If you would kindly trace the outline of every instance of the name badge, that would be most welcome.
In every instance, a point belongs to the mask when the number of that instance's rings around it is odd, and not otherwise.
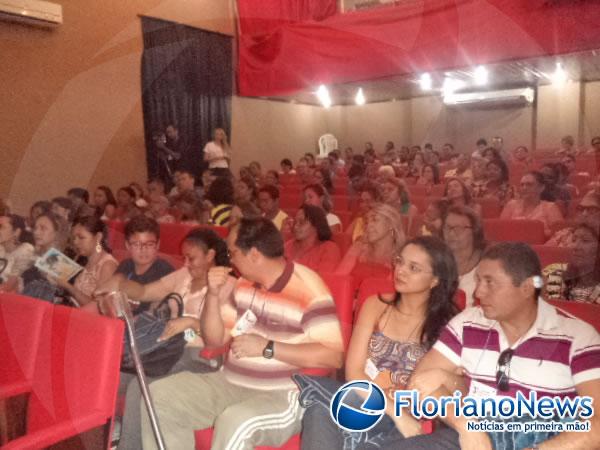
[[[184,338],[186,342],[193,342],[196,338],[197,335],[193,329],[187,328],[189,329],[184,330]]]
[[[472,380],[470,384],[469,392],[469,396],[481,398],[494,398],[497,396],[497,392],[495,388],[474,380]]]
[[[366,360],[364,372],[368,375],[371,380],[375,380],[379,374],[379,370],[376,366],[374,362],[369,358]]]
[[[249,308],[237,321],[234,327],[231,332],[232,337],[236,337],[246,333],[252,328],[253,328],[257,321],[256,316]]]

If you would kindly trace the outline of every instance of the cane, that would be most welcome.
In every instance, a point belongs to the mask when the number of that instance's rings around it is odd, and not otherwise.
[[[128,339],[141,391],[150,420],[154,436],[159,450],[165,450],[166,448],[162,434],[160,430],[154,407],[139,353],[136,343],[134,332],[134,327],[133,318],[127,297],[124,293],[118,292],[114,292],[111,296],[111,302],[116,316],[124,319],[128,335]]]

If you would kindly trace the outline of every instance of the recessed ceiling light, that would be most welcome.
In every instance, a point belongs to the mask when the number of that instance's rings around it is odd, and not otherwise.
[[[476,85],[480,86],[485,85],[488,83],[488,70],[483,66],[479,66],[475,69],[474,74],[474,76]]]
[[[424,73],[420,76],[419,83],[422,90],[427,91],[432,89],[432,79],[430,74],[428,73]]]
[[[367,102],[366,101],[362,88],[359,88],[357,93],[355,97],[355,103],[358,105],[363,105]]]

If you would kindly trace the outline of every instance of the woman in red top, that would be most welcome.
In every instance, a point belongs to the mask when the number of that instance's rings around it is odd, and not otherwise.
[[[293,226],[293,238],[285,243],[285,254],[286,258],[306,266],[319,273],[328,272],[332,272],[337,266],[341,258],[340,250],[336,243],[331,241],[332,233],[326,218],[325,211],[320,207],[304,204],[299,210],[296,215]]]

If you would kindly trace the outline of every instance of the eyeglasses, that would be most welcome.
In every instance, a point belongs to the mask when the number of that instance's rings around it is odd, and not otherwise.
[[[587,206],[579,205],[575,208],[577,213],[582,213],[586,212],[588,214],[598,214],[600,211],[600,207],[596,206]]]
[[[153,241],[143,242],[133,241],[135,242],[128,242],[129,246],[137,250],[150,250],[155,249],[157,245],[157,241]]]
[[[407,265],[408,272],[415,275],[423,273],[433,273],[432,271],[428,271],[424,269],[420,266],[414,263],[410,262]],[[405,261],[403,257],[399,255],[392,258],[392,265],[394,268],[401,267],[405,267]]]
[[[496,380],[497,389],[502,392],[506,392],[509,390],[510,380],[510,364],[512,357],[514,353],[513,349],[509,348],[500,353],[499,358],[497,363]]]
[[[458,225],[454,226],[444,225],[443,230],[446,233],[454,232],[461,233],[465,232],[466,230],[474,228],[471,226],[464,226]]]

